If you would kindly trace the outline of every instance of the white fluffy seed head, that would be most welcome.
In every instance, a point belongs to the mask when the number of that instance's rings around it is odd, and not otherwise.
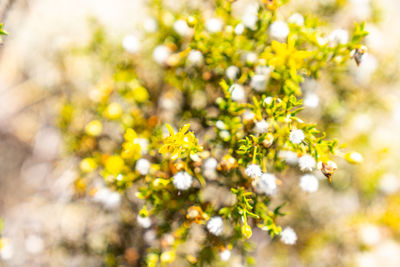
[[[239,69],[237,66],[230,66],[226,69],[225,74],[226,75],[228,79],[232,79],[232,80],[236,79],[238,75],[240,70]]]
[[[256,26],[258,19],[258,11],[259,7],[258,4],[250,4],[252,5],[248,5],[242,17],[242,21],[244,25],[245,26],[250,29],[253,30],[255,30],[257,25]]]
[[[251,164],[247,166],[245,170],[245,174],[250,177],[254,179],[260,177],[262,175],[262,171],[260,165],[255,164]]]
[[[264,133],[268,132],[269,126],[268,122],[264,120],[260,120],[262,121],[257,121],[255,124],[255,130],[256,132],[261,134]]]
[[[295,129],[290,132],[289,139],[293,144],[298,144],[302,142],[304,140],[305,136],[303,131],[299,129]]]
[[[187,59],[189,64],[191,65],[198,66],[202,64],[204,59],[203,56],[203,55],[200,51],[196,50],[191,50],[188,55]]]
[[[257,54],[253,52],[249,52],[248,54],[247,52],[245,59],[247,64],[255,64],[258,58]]]
[[[212,18],[207,20],[205,26],[208,32],[209,31],[211,33],[216,33],[221,31],[223,26],[223,24],[221,20],[217,18]]]
[[[303,26],[304,24],[304,17],[299,13],[295,13],[293,14],[289,17],[288,22],[291,23],[295,24],[299,26]]]
[[[276,40],[279,41],[285,41],[290,31],[288,26],[285,22],[281,21],[274,21],[270,26],[270,34],[271,38]]]
[[[156,47],[153,52],[153,58],[157,63],[161,65],[165,64],[167,60],[171,53],[170,49],[166,46],[164,45],[160,45]]]
[[[141,214],[138,214],[137,217],[137,221],[140,226],[144,228],[149,228],[151,225],[151,219],[148,217],[143,217],[139,215]]]
[[[302,172],[303,171],[312,171],[316,164],[316,163],[315,159],[311,156],[307,154],[299,158],[299,166]]]
[[[188,26],[186,21],[184,20],[177,20],[176,22],[175,20],[173,27],[175,32],[179,34],[181,36],[187,36],[191,34],[191,28]]]
[[[276,193],[277,189],[276,179],[275,175],[267,173],[263,173],[260,178],[257,182],[256,184],[256,188],[258,192],[263,193],[267,195],[273,195]]]
[[[148,174],[150,170],[151,164],[147,159],[141,158],[136,162],[136,166],[135,167],[136,171],[140,173],[142,175],[146,175]]]
[[[245,96],[246,98],[244,87],[238,84],[233,84],[229,89],[231,93],[231,97],[233,101],[241,102],[245,101]]]
[[[158,27],[157,21],[153,18],[149,18],[151,17],[144,19],[143,26],[144,30],[149,33],[153,33],[153,32],[157,31]]]
[[[314,175],[310,174],[305,174],[307,175],[303,175],[300,179],[300,185],[301,189],[305,191],[310,193],[315,192],[318,190],[319,185],[318,180]]]
[[[103,205],[105,209],[110,210],[116,209],[120,205],[121,199],[121,195],[117,192],[111,190],[106,187],[101,187],[96,193],[93,198],[94,201]]]
[[[125,36],[122,42],[122,45],[124,49],[128,52],[133,54],[137,53],[140,49],[140,43],[137,37],[133,35],[129,35]]]
[[[342,44],[342,45],[347,43],[349,39],[349,35],[347,31],[348,30],[340,29],[335,29],[328,37],[328,41],[330,45],[337,45]]]
[[[240,35],[243,34],[244,30],[245,30],[245,26],[241,23],[240,23],[238,24],[237,24],[234,30],[234,31],[236,35]]]
[[[248,110],[247,110],[243,113],[242,117],[243,115],[243,120],[249,122],[247,121],[251,121],[255,118],[255,114],[252,112]]]
[[[281,242],[288,245],[293,245],[295,244],[297,240],[297,236],[294,230],[290,227],[286,227],[281,233]]]
[[[280,152],[279,150],[278,156],[283,159],[284,159],[287,164],[294,165],[298,163],[298,158],[296,153],[292,151],[285,150],[281,150]]]
[[[231,255],[231,251],[227,249],[226,249],[221,252],[220,253],[220,257],[222,261],[228,261],[230,259]]]
[[[310,93],[306,95],[304,99],[304,106],[308,107],[309,108],[314,108],[318,107],[319,103],[319,98],[317,94],[313,93]]]
[[[207,158],[203,163],[203,169],[206,170],[216,170],[217,166],[218,166],[218,162],[215,158],[211,157],[209,158]]]
[[[211,218],[210,219],[207,223],[207,228],[209,232],[217,236],[221,235],[223,230],[223,222],[222,218],[218,216],[215,216]]]
[[[134,144],[139,144],[140,148],[140,151],[142,155],[147,153],[148,151],[149,140],[145,138],[136,138],[133,140]]]
[[[193,180],[192,176],[188,173],[186,171],[182,171],[177,173],[173,176],[173,183],[175,187],[179,190],[186,190],[190,188],[192,184]]]
[[[251,79],[250,85],[255,91],[260,92],[264,92],[266,89],[268,78],[266,75],[259,74],[255,74]]]

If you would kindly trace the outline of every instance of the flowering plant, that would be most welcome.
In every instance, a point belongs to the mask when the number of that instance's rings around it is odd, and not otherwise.
[[[293,245],[297,239],[296,231],[288,226],[282,229],[278,219],[284,215],[284,202],[274,206],[271,201],[285,184],[285,170],[291,168],[302,174],[299,185],[305,192],[315,192],[318,188],[318,180],[311,172],[318,168],[330,181],[337,167],[334,158],[340,156],[354,163],[361,161],[358,153],[343,154],[336,140],[328,140],[315,124],[305,122],[298,115],[303,108],[302,90],[301,86],[305,79],[317,79],[325,72],[333,72],[344,67],[346,62],[353,57],[359,65],[365,52],[361,42],[366,33],[363,24],[355,25],[351,35],[344,29],[329,31],[318,18],[294,13],[286,20],[280,19],[279,8],[285,1],[265,1],[261,4],[249,5],[240,19],[233,15],[234,2],[217,0],[212,15],[206,10],[190,8],[176,13],[166,10],[158,0],[153,2],[154,19],[145,22],[144,27],[148,33],[141,42],[133,34],[124,38],[122,45],[126,52],[122,52],[119,47],[107,50],[101,32],[97,32],[90,48],[108,63],[102,71],[102,81],[87,94],[73,94],[68,96],[61,112],[59,125],[65,132],[68,146],[80,160],[80,177],[76,183],[77,192],[84,195],[87,191],[112,208],[121,195],[114,192],[106,194],[95,183],[97,175],[103,176],[106,186],[126,196],[126,202],[136,202],[129,193],[133,190],[140,201],[141,208],[136,217],[137,223],[153,232],[159,242],[149,247],[144,260],[149,267],[184,259],[187,263],[203,265],[218,259],[228,260],[232,249],[246,257],[251,248],[248,241],[257,227],[273,238],[278,237],[284,244]],[[203,233],[201,238],[192,237],[197,230]],[[194,246],[181,246],[196,239]]]

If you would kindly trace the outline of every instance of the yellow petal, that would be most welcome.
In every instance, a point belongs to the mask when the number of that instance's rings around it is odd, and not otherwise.
[[[172,127],[172,126],[167,123],[165,125],[170,135],[170,136],[174,135],[174,131]]]

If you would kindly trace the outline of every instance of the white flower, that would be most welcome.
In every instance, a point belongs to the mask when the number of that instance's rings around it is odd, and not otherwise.
[[[314,158],[311,156],[307,154],[300,157],[299,162],[299,166],[302,172],[303,171],[312,171],[312,170],[315,166],[316,163]]]
[[[241,102],[245,101],[245,96],[246,98],[244,87],[238,84],[233,84],[229,89],[231,93],[231,97],[233,101]]]
[[[223,222],[222,218],[218,216],[215,216],[211,218],[210,219],[207,223],[207,228],[209,232],[217,236],[221,235],[223,230]]]
[[[267,132],[269,128],[269,123],[264,120],[260,120],[262,121],[257,121],[255,124],[255,131],[258,133],[265,133]]]
[[[196,50],[191,50],[188,55],[187,59],[190,65],[198,66],[202,64],[203,62],[203,55],[200,51]]]
[[[297,240],[297,236],[294,230],[290,227],[286,227],[281,233],[281,242],[288,245],[293,245],[295,244]]]
[[[151,225],[151,219],[148,217],[143,217],[139,215],[141,214],[138,214],[137,217],[137,221],[140,226],[144,228],[149,228]]]
[[[167,60],[171,53],[170,49],[166,46],[164,45],[160,45],[156,47],[153,52],[153,58],[157,63],[161,65],[165,64],[166,60]]]
[[[255,164],[251,164],[247,166],[245,170],[245,174],[250,177],[255,179],[256,178],[261,176],[262,175],[262,171],[260,165]]]
[[[225,73],[227,77],[228,78],[233,80],[237,78],[238,75],[240,70],[239,69],[238,67],[234,66],[230,66],[226,69]]]
[[[126,36],[125,36],[122,42],[122,45],[124,49],[128,52],[133,54],[138,52],[140,48],[140,44],[138,39],[136,36],[132,35],[128,35]]]
[[[314,175],[310,174],[305,174],[307,175],[303,175],[300,180],[300,186],[302,189],[303,190],[310,193],[315,192],[318,190],[319,184],[317,179]]]
[[[221,252],[220,253],[220,257],[222,261],[228,261],[230,259],[231,255],[231,251],[227,249],[226,249]]]
[[[218,166],[218,162],[215,158],[211,157],[209,158],[208,158],[203,162],[203,166],[204,170],[216,170],[217,166]]]
[[[299,26],[303,26],[304,24],[304,17],[299,13],[295,13],[293,14],[288,18],[288,22],[291,23],[295,24]]]
[[[221,20],[216,18],[212,18],[208,20],[207,19],[205,26],[208,32],[209,31],[211,33],[216,33],[221,31],[223,26],[223,24]]]
[[[281,21],[274,21],[270,26],[270,35],[272,38],[273,39],[280,41],[284,41],[287,37],[290,31],[288,26],[285,22]]]
[[[145,31],[149,33],[153,33],[153,32],[157,31],[158,27],[157,21],[153,18],[146,18],[144,21],[143,26]]]
[[[256,28],[256,24],[258,20],[258,8],[259,8],[258,4],[252,4],[247,7],[243,16],[242,17],[242,21],[244,25],[245,26],[250,29],[253,30],[257,29]]]
[[[187,36],[191,34],[191,29],[187,24],[185,20],[177,20],[176,22],[175,20],[173,27],[175,32],[179,34],[181,36]]]
[[[263,193],[269,195],[273,195],[275,194],[277,189],[276,178],[273,174],[264,173],[264,175],[263,173],[258,181],[257,180],[256,187],[258,192]]]
[[[186,171],[182,171],[177,173],[173,176],[173,183],[176,188],[180,190],[186,190],[190,188],[192,184],[193,180],[192,176],[188,173]]]
[[[240,23],[235,27],[234,31],[236,35],[240,35],[243,34],[245,28],[243,24],[241,23]]]
[[[292,142],[294,144],[298,144],[302,142],[304,140],[305,136],[302,130],[298,129],[291,131],[289,137],[290,142]]]
[[[304,99],[304,106],[311,108],[316,108],[319,104],[319,98],[317,94],[313,93],[310,93],[306,95]]]
[[[150,170],[151,164],[147,159],[141,158],[136,162],[136,166],[135,167],[136,171],[140,173],[142,175],[146,175],[148,174]]]
[[[342,29],[335,29],[328,37],[328,42],[332,45],[345,44],[348,42],[349,36],[348,32],[346,30]]]
[[[264,75],[260,74],[255,74],[251,79],[250,86],[255,90],[258,92],[264,92],[266,89],[266,87],[268,79],[269,78]]]

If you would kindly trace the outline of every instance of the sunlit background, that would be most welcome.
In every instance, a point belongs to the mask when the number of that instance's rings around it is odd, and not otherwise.
[[[2,248],[0,252],[0,266],[101,266],[104,259],[101,253],[117,229],[119,196],[105,191],[106,197],[90,200],[75,200],[76,160],[65,155],[60,132],[55,125],[59,108],[60,94],[67,88],[84,90],[93,86],[90,69],[100,68],[88,58],[76,59],[72,49],[86,44],[91,39],[94,24],[103,26],[110,40],[120,45],[125,35],[138,33],[138,29],[150,27],[144,0],[0,0],[0,20],[9,34],[0,46],[0,216],[2,220]],[[283,199],[293,198],[292,194],[299,194],[299,201],[288,205],[294,211],[283,219],[296,227],[300,242],[295,246],[271,245],[268,237],[256,231],[251,239],[255,242],[256,266],[381,266],[400,267],[400,85],[398,77],[400,62],[400,0],[314,0],[307,1],[293,0],[290,8],[298,7],[301,11],[312,12],[317,6],[340,2],[345,7],[335,19],[338,28],[354,21],[367,20],[367,29],[370,33],[365,42],[370,52],[361,66],[352,65],[350,74],[353,79],[338,81],[336,88],[330,87],[322,82],[307,81],[303,84],[306,108],[302,115],[316,122],[320,121],[330,137],[335,137],[352,149],[361,152],[364,163],[355,166],[338,161],[339,169],[332,186],[323,183],[316,194],[304,194],[288,186],[282,194]],[[151,242],[151,233],[147,231],[144,237],[140,236],[123,255],[130,266],[135,266],[144,242]],[[232,266],[241,266],[239,261],[232,254]],[[330,111],[329,116],[322,112],[322,107]]]

